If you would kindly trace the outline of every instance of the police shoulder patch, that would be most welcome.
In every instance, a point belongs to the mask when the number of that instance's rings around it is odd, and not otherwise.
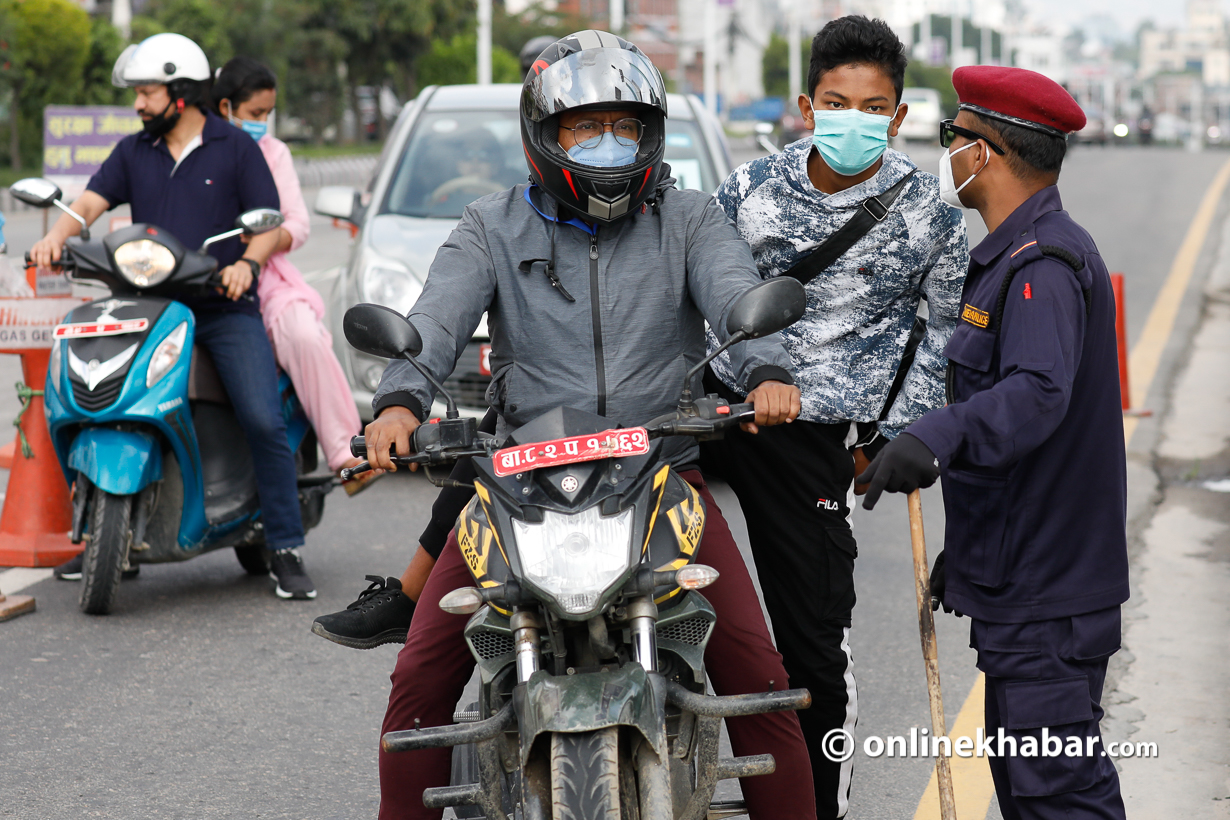
[[[989,325],[990,316],[988,312],[977,308],[968,303],[964,303],[961,315],[963,320],[979,328],[986,329]]]

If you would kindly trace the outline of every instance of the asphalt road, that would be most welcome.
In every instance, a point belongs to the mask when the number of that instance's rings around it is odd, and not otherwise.
[[[83,616],[76,608],[77,585],[47,579],[24,591],[38,597],[38,613],[0,625],[0,818],[175,817],[349,818],[374,816],[377,803],[376,747],[395,648],[359,652],[338,647],[309,634],[312,617],[344,607],[364,586],[364,573],[400,574],[427,517],[434,490],[417,476],[386,477],[356,499],[331,495],[323,524],[309,535],[304,557],[321,593],[315,602],[279,602],[265,579],[246,577],[228,550],[183,564],[144,567],[139,578],[123,584],[115,613],[102,619]],[[1077,149],[1068,163],[1061,185],[1068,210],[1092,232],[1111,268],[1128,272],[1129,325],[1138,332],[1209,180],[1228,157],[1221,153],[1190,154],[1169,149]],[[890,497],[873,513],[855,512],[860,554],[856,575],[859,598],[852,641],[859,687],[859,735],[899,735],[930,724],[920,655],[904,501]],[[913,817],[931,769],[929,760],[868,759],[857,756],[850,818]],[[976,677],[964,619],[938,617],[941,669],[951,722]],[[304,268],[344,258],[345,233],[320,231],[299,261]],[[923,496],[931,556],[942,546],[943,517],[940,494],[934,489]],[[14,214],[7,232],[14,252],[28,248],[33,214]],[[717,493],[739,539],[744,528],[732,496]],[[912,150],[924,168],[934,167],[937,149]],[[13,380],[15,358],[2,357],[0,383]],[[17,410],[14,399],[0,398],[0,414]]]

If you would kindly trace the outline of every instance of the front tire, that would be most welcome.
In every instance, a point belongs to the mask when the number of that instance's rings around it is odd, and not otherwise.
[[[111,495],[94,487],[91,515],[90,539],[83,554],[82,586],[79,605],[82,612],[93,615],[106,615],[112,610],[131,541],[130,522],[133,496]]]
[[[553,820],[620,820],[618,727],[610,727],[586,733],[554,733],[551,737],[551,780]]]

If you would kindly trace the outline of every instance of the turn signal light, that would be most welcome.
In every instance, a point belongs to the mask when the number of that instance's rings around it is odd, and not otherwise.
[[[439,603],[440,608],[444,611],[452,614],[469,615],[478,611],[484,604],[482,593],[477,589],[472,587],[466,587],[457,589],[443,596]]]
[[[717,570],[707,565],[694,564],[683,567],[676,572],[676,584],[681,588],[687,590],[696,590],[704,588],[715,582],[721,576]]]

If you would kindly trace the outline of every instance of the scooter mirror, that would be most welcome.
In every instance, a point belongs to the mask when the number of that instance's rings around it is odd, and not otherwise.
[[[262,208],[245,212],[236,218],[235,227],[250,235],[257,235],[265,233],[280,227],[284,220],[282,214],[276,209]]]
[[[366,303],[353,306],[346,311],[343,321],[343,331],[348,342],[355,348],[365,353],[384,358],[402,358],[408,354],[415,357],[422,351],[423,341],[417,330],[400,312],[382,305]]]
[[[780,276],[755,285],[739,297],[728,316],[727,332],[732,335],[741,331],[745,339],[759,338],[779,331],[793,324],[801,318],[806,308],[806,295],[803,285],[793,277]]]
[[[9,188],[12,195],[22,202],[35,207],[44,208],[51,206],[63,196],[59,187],[49,180],[41,178],[26,178],[15,183]]]

